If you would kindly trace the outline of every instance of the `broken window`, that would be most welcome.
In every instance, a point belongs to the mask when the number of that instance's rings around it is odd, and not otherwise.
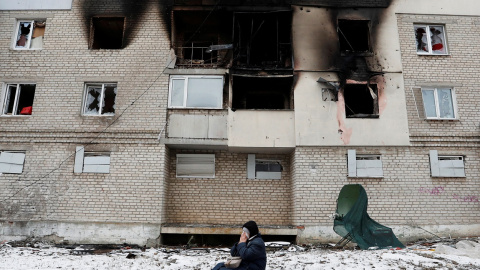
[[[86,152],[83,146],[76,147],[74,173],[110,173],[110,153],[104,152]]]
[[[422,95],[425,113],[427,119],[456,119],[456,114],[455,97],[453,89],[449,88],[426,88],[422,90]]]
[[[291,97],[293,78],[292,76],[278,77],[273,76],[269,77],[236,76],[233,76],[232,93],[233,91],[232,104],[232,108],[237,109],[291,109]]]
[[[347,118],[379,118],[378,114],[379,110],[378,105],[378,92],[376,84],[346,84],[344,87],[345,113]]]
[[[46,22],[45,20],[18,20],[16,28],[16,35],[14,49],[42,49],[43,45],[43,37],[45,32]]]
[[[277,180],[281,179],[281,172],[283,171],[283,167],[281,165],[280,161],[276,160],[256,159],[255,154],[249,154],[247,162],[247,179],[277,179]]]
[[[414,25],[415,36],[416,40],[416,48],[418,54],[429,54],[438,55],[447,54],[446,39],[445,33],[443,25]]]
[[[173,44],[178,61],[175,65],[185,67],[193,66],[195,67],[202,66],[214,66],[224,64],[228,62],[227,56],[231,50],[231,13],[225,12],[218,12],[182,10],[173,10],[174,24],[173,22],[174,37]]]
[[[437,150],[431,150],[429,155],[430,159],[431,175],[433,177],[465,177],[464,158],[463,156],[439,156]]]
[[[223,104],[223,76],[171,76],[170,83],[169,104],[169,108],[200,108],[221,109]]]
[[[215,154],[176,154],[176,177],[201,178],[215,178]]]
[[[26,154],[24,153],[26,152],[4,151],[0,151],[0,175],[1,173],[16,174],[21,174],[23,171],[24,163]]]
[[[258,13],[240,12],[235,13],[234,18],[234,43],[236,47],[234,51],[234,65],[239,66],[271,66],[277,68],[292,68],[291,53],[291,40],[290,36],[291,30],[291,12],[259,12]]]
[[[341,52],[366,52],[370,51],[369,38],[369,20],[338,20],[338,32]]]
[[[115,115],[115,103],[117,91],[117,84],[113,83],[89,83],[85,85],[85,90],[83,112],[84,115]]]
[[[381,157],[380,155],[357,155],[355,150],[348,150],[348,177],[383,177],[383,169]]]
[[[7,84],[4,90],[3,101],[2,115],[31,115],[32,111],[36,84]]]
[[[93,17],[91,22],[90,45],[90,49],[120,49],[123,47],[123,43],[125,23],[125,17]]]

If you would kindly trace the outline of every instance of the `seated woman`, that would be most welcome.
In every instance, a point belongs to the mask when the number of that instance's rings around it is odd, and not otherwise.
[[[232,247],[230,252],[232,256],[238,256],[242,259],[241,263],[238,267],[233,269],[239,270],[265,270],[267,261],[265,244],[259,232],[257,224],[253,221],[249,221],[243,225],[243,231],[240,237],[239,242]],[[225,266],[225,263],[221,262],[216,265],[212,270],[219,270],[232,269]]]

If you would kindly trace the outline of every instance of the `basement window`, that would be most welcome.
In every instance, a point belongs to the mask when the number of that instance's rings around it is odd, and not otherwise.
[[[234,42],[237,46],[234,51],[234,65],[239,66],[269,66],[277,68],[292,68],[291,53],[291,12],[279,11],[277,12],[259,12],[255,13],[241,12],[234,13]]]
[[[447,53],[445,30],[443,25],[414,25],[414,29],[415,33],[417,54],[438,55],[446,55]]]
[[[247,162],[247,179],[268,179],[281,180],[281,172],[283,171],[283,167],[281,165],[280,161],[276,160],[256,159],[255,154],[249,154]]]
[[[232,92],[233,90],[232,109],[291,109],[292,90],[293,78],[292,76],[278,77],[262,77],[240,76],[233,76]]]
[[[215,154],[176,154],[176,177],[183,178],[215,178]]]
[[[430,159],[431,177],[465,177],[465,173],[464,156],[439,156],[437,150],[430,150]]]
[[[90,43],[90,49],[120,49],[123,47],[123,43],[125,24],[125,17],[93,17],[91,22]]]
[[[456,119],[456,102],[454,92],[454,90],[450,88],[422,88],[422,95],[425,112],[426,119]]]
[[[338,20],[338,26],[337,30],[339,35],[340,49],[341,52],[366,52],[370,51],[369,38],[369,20]]]
[[[346,84],[344,88],[345,110],[347,118],[378,118],[378,92],[376,84],[368,84]]]
[[[85,83],[85,89],[83,111],[83,115],[92,116],[99,116],[101,115],[110,116],[115,114],[115,102],[117,91],[117,84],[113,83]]]
[[[81,146],[76,147],[74,173],[101,173],[108,174],[110,171],[110,153],[102,152],[88,152],[84,151],[84,147]]]
[[[381,157],[380,155],[357,155],[355,150],[348,150],[348,177],[369,177],[378,178],[383,177],[383,169]]]
[[[171,76],[169,88],[169,100],[168,102],[169,108],[198,108],[221,109],[223,104],[223,76]]]
[[[24,152],[4,151],[0,151],[0,175],[1,173],[10,174],[21,174],[23,171],[24,163],[26,154]]]
[[[5,116],[28,115],[32,114],[33,103],[34,99],[36,84],[6,84],[6,88],[5,86],[2,97],[3,98],[2,107],[2,115]]]
[[[43,37],[45,32],[46,22],[45,20],[17,20],[14,49],[19,50],[29,50],[42,49],[43,45]]]

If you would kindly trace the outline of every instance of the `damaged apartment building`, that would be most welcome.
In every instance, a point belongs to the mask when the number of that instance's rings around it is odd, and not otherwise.
[[[369,197],[369,216],[392,229],[402,242],[429,236],[474,236],[480,231],[480,170],[480,91],[472,75],[478,74],[480,6],[475,0],[436,1],[435,5],[411,0],[330,1],[326,0],[144,0],[24,0],[0,2],[0,163],[0,240],[35,238],[63,243],[127,243],[151,246],[162,244],[230,244],[238,239],[239,226],[249,220],[256,220],[266,240],[285,240],[300,243],[325,243],[339,240],[332,227],[338,193],[345,184],[362,184]]]

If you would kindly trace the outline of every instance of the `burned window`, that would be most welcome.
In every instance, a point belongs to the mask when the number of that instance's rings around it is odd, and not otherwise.
[[[233,79],[232,89],[233,93],[232,108],[237,109],[290,109],[291,101],[291,92],[293,77],[254,77],[234,76]]]
[[[4,90],[3,101],[2,115],[31,115],[32,111],[36,84],[7,84]]]
[[[370,51],[369,40],[369,20],[338,20],[338,31],[340,46],[340,51],[345,52],[366,52]]]
[[[93,115],[91,116],[100,115],[115,115],[115,102],[117,91],[117,85],[113,83],[90,83],[85,85],[85,90],[83,112],[84,115]]]
[[[344,88],[345,111],[347,118],[378,118],[378,92],[376,84],[346,84]]]
[[[18,20],[17,22],[14,48],[19,50],[32,49],[42,49],[43,45],[43,37],[45,32],[46,22],[45,20]]]
[[[123,46],[123,42],[125,22],[125,17],[93,17],[91,22],[90,45],[90,49],[121,49]]]
[[[438,55],[447,54],[446,41],[444,26],[440,25],[415,25],[414,28],[416,40],[416,48],[418,54],[431,54]]]
[[[291,55],[291,40],[290,36],[291,28],[291,12],[271,12],[243,13],[237,12],[234,16],[234,43],[235,47],[234,54],[234,65],[239,66],[271,66],[277,68],[292,68]]]
[[[192,66],[196,67],[221,65],[230,61],[227,58],[231,51],[231,13],[225,12],[220,13],[214,12],[201,11],[175,10],[173,14],[174,21],[173,26],[174,37],[173,44],[178,61],[175,65],[185,67]]]

